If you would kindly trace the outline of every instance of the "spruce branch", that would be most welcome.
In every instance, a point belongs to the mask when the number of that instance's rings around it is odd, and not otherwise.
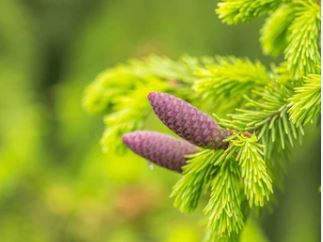
[[[183,212],[189,212],[193,210],[197,207],[200,196],[207,183],[209,183],[216,173],[219,167],[214,164],[223,154],[224,150],[210,150],[204,149],[198,153],[187,156],[188,160],[186,165],[184,167],[183,175],[179,181],[174,186],[170,197],[174,199],[174,206],[178,208]]]
[[[315,1],[309,0],[297,0],[293,1],[290,7],[293,9],[295,18],[289,28],[287,36],[287,46],[285,50],[285,58],[287,62],[287,66],[292,75],[296,79],[301,79],[304,75],[313,73],[317,73],[317,67],[320,63],[320,54],[318,44],[320,33],[320,22],[321,18],[320,11],[320,7]]]
[[[290,118],[294,124],[299,125],[305,125],[313,121],[321,112],[321,78],[320,74],[310,74],[304,77],[304,85],[294,88],[295,94],[289,98],[290,103],[288,104],[289,110]]]
[[[150,111],[149,105],[146,101],[146,97],[151,89],[162,90],[166,88],[165,83],[164,83],[157,79],[150,79],[150,85],[144,85],[138,86],[135,90],[127,92],[124,96],[121,96],[116,99],[116,103],[113,108],[113,112],[110,113],[104,116],[104,121],[106,128],[101,139],[101,144],[104,152],[112,151],[119,151],[122,147],[121,136],[128,132],[136,130],[141,128],[145,119],[148,115]]]
[[[282,53],[286,47],[287,43],[287,34],[289,27],[292,22],[294,18],[294,12],[292,8],[287,3],[281,6],[269,16],[260,31],[260,40],[263,52],[267,55],[277,56]]]
[[[246,22],[250,20],[255,17],[259,16],[276,8],[284,1],[278,0],[222,0],[217,6],[216,12],[219,17],[224,23],[232,25],[234,24]]]
[[[211,241],[236,241],[235,239],[240,233],[244,224],[244,216],[242,212],[241,206],[243,198],[243,194],[241,188],[240,177],[240,173],[238,165],[234,160],[226,159],[225,160],[213,181],[211,185],[211,195],[208,203],[204,210],[204,211],[209,217],[208,227]]]
[[[94,82],[93,82],[86,88],[85,93],[83,100],[83,105],[86,110],[91,113],[98,114],[104,114],[110,111],[113,106],[116,102],[116,98],[125,94],[129,90],[137,85],[142,83],[144,81],[139,77],[131,74],[129,70],[123,67],[117,67],[112,70],[108,70],[101,73],[97,76]]]
[[[273,194],[272,181],[271,177],[270,177],[266,163],[264,160],[264,145],[258,143],[258,138],[254,135],[246,135],[237,133],[231,136],[227,139],[230,143],[230,145],[227,152],[233,152],[237,154],[236,160],[237,160],[240,166],[240,171],[243,182],[244,192],[247,199],[250,207],[257,206],[264,206],[269,199],[270,195]]]
[[[126,93],[140,85],[149,84],[151,79],[159,79],[168,84],[169,89],[177,93],[185,94],[190,87],[188,84],[194,81],[194,72],[197,67],[198,66],[212,62],[212,58],[207,57],[197,58],[189,56],[185,56],[176,61],[170,59],[165,57],[153,56],[152,56],[139,60],[130,60],[128,63],[119,65],[113,68],[108,69],[99,74],[91,84],[86,88],[83,100],[83,106],[88,112],[96,114],[103,115],[111,111],[114,105],[118,103],[119,96],[128,95]]]
[[[273,151],[280,151],[285,150],[288,141],[291,146],[293,146],[295,140],[300,140],[300,138],[304,133],[302,125],[297,126],[289,121],[288,106],[288,100],[292,95],[292,90],[288,87],[284,85],[276,83],[269,86],[252,91],[253,97],[245,96],[245,107],[236,109],[235,113],[226,115],[229,118],[220,118],[215,115],[221,125],[228,128],[241,131],[250,131],[255,133],[265,146],[265,156],[269,158]]]
[[[206,99],[211,99],[213,103],[227,103],[228,108],[235,105],[235,106],[242,100],[238,97],[245,93],[249,92],[253,87],[266,85],[270,81],[270,77],[265,68],[259,61],[251,62],[248,58],[225,57],[217,57],[215,60],[215,64],[205,66],[197,68],[195,74],[197,78],[193,86],[193,88],[199,98]],[[234,100],[231,103],[230,100]]]
[[[221,239],[221,241],[229,241],[237,239],[243,225],[243,220],[241,204],[244,197],[240,191],[242,187],[245,195],[250,207],[257,206],[264,206],[273,192],[272,185],[272,181],[264,158],[263,145],[259,144],[256,136],[247,134],[235,133],[226,139],[230,146],[225,150],[203,150],[200,152],[189,156],[189,160],[187,164],[184,168],[183,176],[174,187],[171,195],[174,199],[174,205],[184,212],[194,210],[197,206],[203,187],[211,182],[211,197],[205,211],[209,216],[209,231],[211,238]],[[241,178],[243,182],[241,187]]]
[[[176,61],[166,57],[154,56],[149,57],[140,65],[141,67],[140,72],[145,73],[149,70],[149,74],[167,80],[175,80],[186,83],[191,84],[195,79],[194,71],[198,67],[204,64],[209,64],[213,62],[213,58],[205,56],[206,57],[197,58],[192,56],[186,55],[180,58]],[[138,63],[134,61],[133,63]]]
[[[188,56],[184,56],[177,61],[172,60],[165,57],[151,56],[141,60],[130,60],[127,64],[123,64],[107,70],[98,75],[96,79],[86,88],[83,103],[84,108],[89,112],[103,116],[106,127],[101,142],[104,151],[118,151],[122,147],[121,136],[126,133],[142,127],[145,119],[150,111],[145,99],[149,91],[154,90],[159,91],[168,90],[177,94],[191,98],[190,91],[190,84],[194,79],[194,70],[203,64],[212,63],[213,59],[208,57],[197,58]]]

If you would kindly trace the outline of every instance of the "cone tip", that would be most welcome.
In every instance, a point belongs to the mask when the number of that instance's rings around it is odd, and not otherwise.
[[[129,147],[129,146],[131,142],[131,133],[128,133],[122,136],[122,142]]]
[[[155,98],[158,94],[158,92],[150,92],[147,97],[148,97],[148,98],[150,101]]]

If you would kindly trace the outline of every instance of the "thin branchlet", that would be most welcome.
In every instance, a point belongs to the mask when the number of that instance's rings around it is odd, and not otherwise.
[[[318,116],[321,112],[321,78],[320,74],[311,74],[304,77],[304,85],[297,87],[295,87],[294,91],[294,95],[289,99],[290,103],[288,104],[290,117],[293,123],[299,126],[301,125],[305,125],[314,121]]]

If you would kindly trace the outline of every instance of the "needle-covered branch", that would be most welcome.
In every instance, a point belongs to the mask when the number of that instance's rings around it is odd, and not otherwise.
[[[304,84],[301,86],[295,88],[294,91],[295,94],[289,99],[290,103],[289,104],[289,111],[290,117],[293,123],[297,125],[305,125],[311,122],[316,119],[321,112],[321,76],[318,74],[311,74],[304,77]]]
[[[215,109],[220,112],[229,110],[237,106],[242,103],[241,101],[242,95],[257,87],[266,85],[270,80],[270,75],[267,71],[264,65],[262,65],[258,60],[253,62],[246,58],[238,58],[232,56],[228,57],[216,57],[214,64],[205,65],[205,66],[197,68],[195,75],[198,77],[194,83],[193,88],[198,97],[204,101],[208,101],[209,100],[216,104],[221,103],[221,105]]]
[[[221,20],[225,23],[230,25],[240,23],[247,22],[255,17],[262,15],[267,12],[277,8],[282,1],[278,0],[224,0],[219,3],[217,7],[216,12]]]

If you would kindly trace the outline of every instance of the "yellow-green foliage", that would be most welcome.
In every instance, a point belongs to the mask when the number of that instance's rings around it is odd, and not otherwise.
[[[240,181],[240,174],[238,166],[232,159],[225,159],[218,173],[214,178],[211,184],[211,192],[210,199],[205,209],[205,213],[209,216],[208,225],[211,232],[211,241],[221,240],[222,241],[233,240],[239,234],[243,227],[244,223],[244,216],[241,207],[243,199]]]
[[[222,21],[227,24],[234,24],[246,22],[253,18],[261,15],[277,7],[282,1],[278,0],[252,0],[254,1],[248,0],[224,0],[219,3],[216,12]]]
[[[256,86],[260,85],[265,85],[270,79],[265,67],[258,61],[252,62],[246,58],[226,57],[216,57],[214,64],[206,65],[196,70],[195,74],[197,78],[194,83],[193,88],[198,97],[203,99],[210,99],[214,104],[221,103],[222,109],[223,111],[225,106],[227,110],[240,104],[241,102],[242,94],[246,93]]]
[[[299,0],[294,2],[289,6],[294,12],[294,19],[289,27],[287,37],[287,46],[285,50],[285,58],[287,62],[287,66],[289,70],[295,79],[299,79],[308,74],[317,73],[317,65],[320,64],[320,54],[318,46],[318,41],[320,34],[320,18],[321,16],[320,7],[317,2],[310,0]]]
[[[250,207],[257,206],[264,206],[269,199],[270,195],[273,193],[272,182],[265,160],[263,159],[264,155],[264,145],[259,144],[256,136],[254,134],[250,137],[239,134],[237,134],[227,139],[233,144],[228,148],[228,153],[232,152],[233,153],[237,154],[237,160],[239,164],[240,168],[241,177],[243,181],[245,195],[249,203]]]
[[[289,99],[290,101],[289,107],[290,118],[295,124],[300,125],[304,125],[310,122],[313,122],[315,118],[317,118],[321,111],[321,78],[320,74],[311,74],[304,77],[304,85],[295,88],[294,90],[295,94]]]
[[[283,52],[286,47],[287,43],[287,37],[288,27],[290,26],[291,22],[294,18],[294,14],[293,10],[290,6],[286,5],[282,5],[282,6],[266,19],[265,23],[261,29],[261,34],[260,39],[262,47],[264,53],[268,55],[277,56]]]

